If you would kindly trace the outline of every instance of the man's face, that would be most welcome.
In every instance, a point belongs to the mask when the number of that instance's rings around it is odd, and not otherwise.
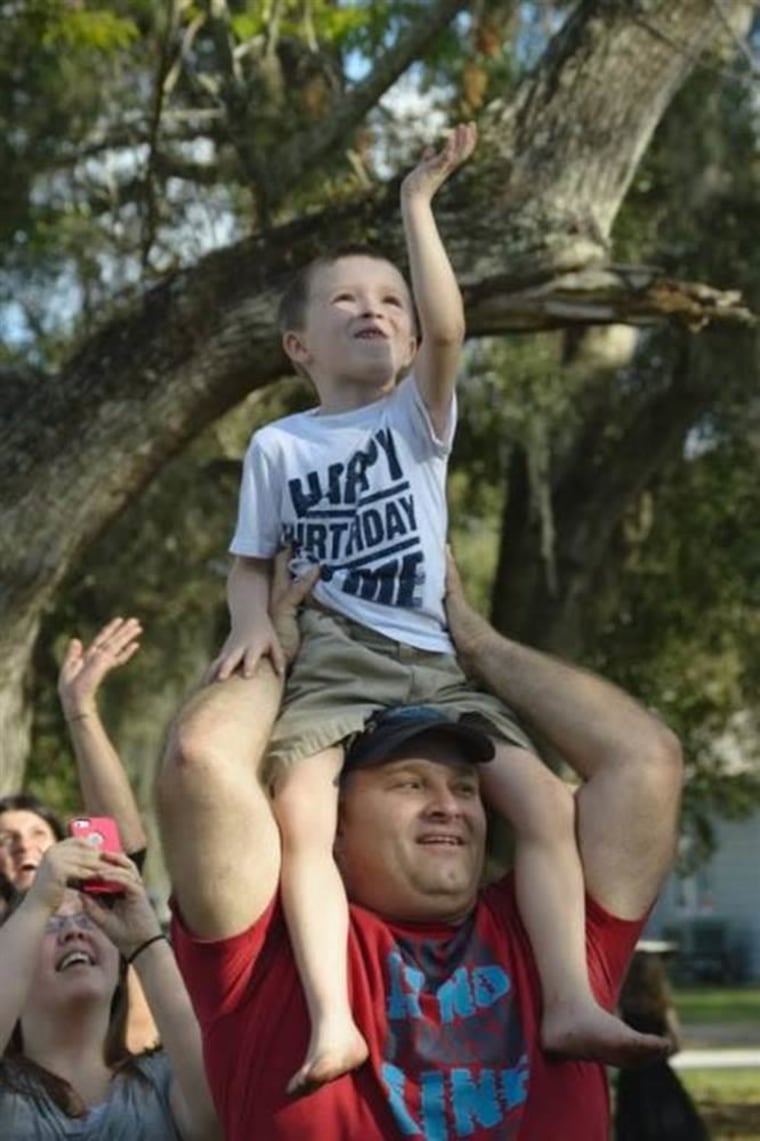
[[[412,361],[416,348],[413,309],[408,288],[401,274],[389,261],[363,256],[349,256],[316,269],[312,276],[304,329],[284,334],[284,344],[287,354],[308,373],[323,399],[346,385],[380,387],[392,385],[398,376]]]
[[[486,819],[479,788],[478,766],[464,760],[456,743],[442,733],[432,731],[417,738],[404,753],[391,762],[359,769],[344,778],[335,853],[350,899],[388,918],[408,922],[457,922],[464,919],[474,904],[483,866],[486,829]]]
[[[0,814],[0,872],[18,890],[24,890],[29,887],[33,880],[40,862],[45,851],[56,842],[56,837],[50,825],[33,811],[15,809],[6,811]]]

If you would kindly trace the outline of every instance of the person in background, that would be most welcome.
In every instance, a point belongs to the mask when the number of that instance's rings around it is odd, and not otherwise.
[[[691,1098],[666,1057],[639,1069],[620,1071],[617,1081],[614,1141],[709,1141],[708,1130]],[[661,954],[638,947],[633,957],[621,991],[619,1006],[620,1015],[629,1025],[642,1032],[662,1035],[670,1041],[670,1057],[681,1048],[680,1028]]]
[[[97,695],[101,684],[111,671],[126,664],[138,650],[142,627],[137,619],[116,617],[100,629],[88,646],[76,638],[70,640],[59,672],[58,691],[76,757],[78,778],[85,810],[91,816],[110,816],[115,819],[124,850],[141,871],[146,853],[146,835],[134,795],[121,760],[108,735],[98,710]],[[33,794],[23,793],[0,798],[0,874],[12,890],[24,891],[31,885],[45,851],[54,843],[66,836],[66,828],[57,814]],[[134,972],[129,972],[128,983],[130,996],[128,1041],[131,1049],[139,1050],[156,1042],[156,1028]]]
[[[146,837],[139,811],[122,763],[105,729],[97,708],[97,693],[102,682],[111,670],[128,662],[139,649],[140,623],[135,619],[116,618],[103,627],[86,648],[78,638],[70,641],[59,672],[58,691],[76,757],[78,778],[85,810],[90,816],[107,815],[116,820],[124,850],[140,867],[145,857]],[[33,794],[21,793],[0,797],[0,874],[17,890],[25,890],[31,883],[45,851],[57,840],[64,838],[66,829],[58,814]]]
[[[102,853],[81,840],[67,839],[47,847],[28,890],[17,896],[0,929],[0,1136],[15,1141],[57,1141],[68,1136],[83,1141],[222,1141],[205,1078],[198,1026],[171,949],[159,925],[134,864],[123,854]],[[164,1047],[135,1055],[126,1045],[126,964],[133,963],[155,1015]],[[95,877],[106,878],[120,888],[108,908],[83,892],[69,889],[70,882],[84,884]]]
[[[144,857],[147,841],[140,813],[122,762],[107,733],[98,709],[97,696],[101,684],[111,671],[122,667],[137,654],[142,627],[138,619],[116,617],[99,631],[87,647],[77,637],[70,640],[59,672],[58,689],[61,704],[76,757],[78,777],[83,802],[89,815],[109,815],[116,820],[124,849],[141,866]]]
[[[64,823],[53,810],[33,794],[21,793],[0,797],[0,874],[10,896],[14,891],[25,891],[32,882],[45,851],[55,842],[64,838],[66,834]]]
[[[6,913],[10,904],[13,900],[15,893],[14,889],[10,881],[6,879],[4,875],[0,874],[0,922]]]

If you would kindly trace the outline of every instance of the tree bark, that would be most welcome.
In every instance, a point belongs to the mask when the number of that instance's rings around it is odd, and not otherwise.
[[[1,789],[19,784],[29,724],[24,698],[29,658],[39,617],[72,564],[91,540],[200,429],[251,391],[279,377],[286,370],[273,320],[276,297],[288,273],[328,247],[356,239],[382,244],[392,256],[403,257],[395,183],[345,205],[314,214],[211,255],[146,293],[133,308],[96,335],[58,376],[0,390],[0,485],[4,491],[0,516],[0,691]],[[740,16],[749,6],[736,0],[724,0],[719,12],[713,0],[589,0],[579,6],[552,43],[542,63],[508,105],[494,106],[478,162],[446,188],[436,214],[464,290],[471,334],[509,328],[516,295],[570,273],[605,264],[611,226],[637,164],[665,107],[704,49],[722,30],[722,12]]]

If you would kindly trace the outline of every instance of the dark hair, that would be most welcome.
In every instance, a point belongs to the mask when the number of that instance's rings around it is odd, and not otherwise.
[[[22,793],[0,797],[0,816],[4,813],[10,811],[26,811],[34,813],[42,819],[49,825],[57,840],[63,840],[66,836],[66,831],[63,821],[51,808],[33,794],[26,794]]]
[[[364,257],[394,265],[393,261],[378,249],[363,244],[346,244],[319,256],[295,272],[284,290],[279,303],[277,315],[278,327],[281,333],[291,330],[300,330],[304,328],[310,292],[314,276],[320,270],[346,258],[355,257]]]
[[[662,1019],[672,1004],[670,990],[664,963],[658,954],[638,950],[633,957],[622,987],[619,1002],[620,1010],[624,1017],[630,1014],[650,1016]]]
[[[0,900],[4,901],[7,905],[15,898],[16,891],[13,884],[7,878],[4,874],[0,873]],[[0,912],[0,921],[4,913]]]
[[[83,1108],[81,1101],[71,1085],[63,1078],[25,1056],[21,1020],[16,1023],[0,1060],[0,1082],[12,1091],[37,1101],[45,1094],[69,1117],[82,1116]],[[104,1062],[115,1072],[129,1069],[137,1077],[144,1078],[139,1069],[133,1065],[135,1057],[127,1047],[127,1027],[129,1008],[126,961],[120,957],[117,984],[111,1000],[108,1027],[104,1044]],[[17,893],[2,921],[6,922],[24,899],[26,893]]]

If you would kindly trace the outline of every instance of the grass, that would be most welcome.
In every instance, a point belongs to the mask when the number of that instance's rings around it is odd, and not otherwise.
[[[679,1071],[679,1077],[691,1095],[698,1104],[713,1103],[760,1106],[760,1083],[756,1069],[689,1069]]]
[[[679,1076],[697,1105],[709,1129],[712,1141],[756,1141],[760,1134],[760,1086],[757,1070],[695,1070],[681,1071]]]
[[[725,1024],[754,1022],[760,1025],[760,987],[733,988],[713,987],[674,988],[673,995],[675,1004],[680,1020],[685,1027],[691,1024]]]
[[[679,1071],[679,1078],[690,1094],[708,1128],[711,1141],[757,1141],[760,1136],[760,1086],[757,1070],[695,1070]]]
[[[679,1077],[691,1095],[708,1125],[712,1141],[756,1141],[760,1136],[760,1074],[757,1069],[689,1069],[679,1071]],[[688,1026],[745,1026],[750,1023],[760,1026],[760,987],[702,987],[674,988],[674,1001],[683,1027],[688,1030]]]

